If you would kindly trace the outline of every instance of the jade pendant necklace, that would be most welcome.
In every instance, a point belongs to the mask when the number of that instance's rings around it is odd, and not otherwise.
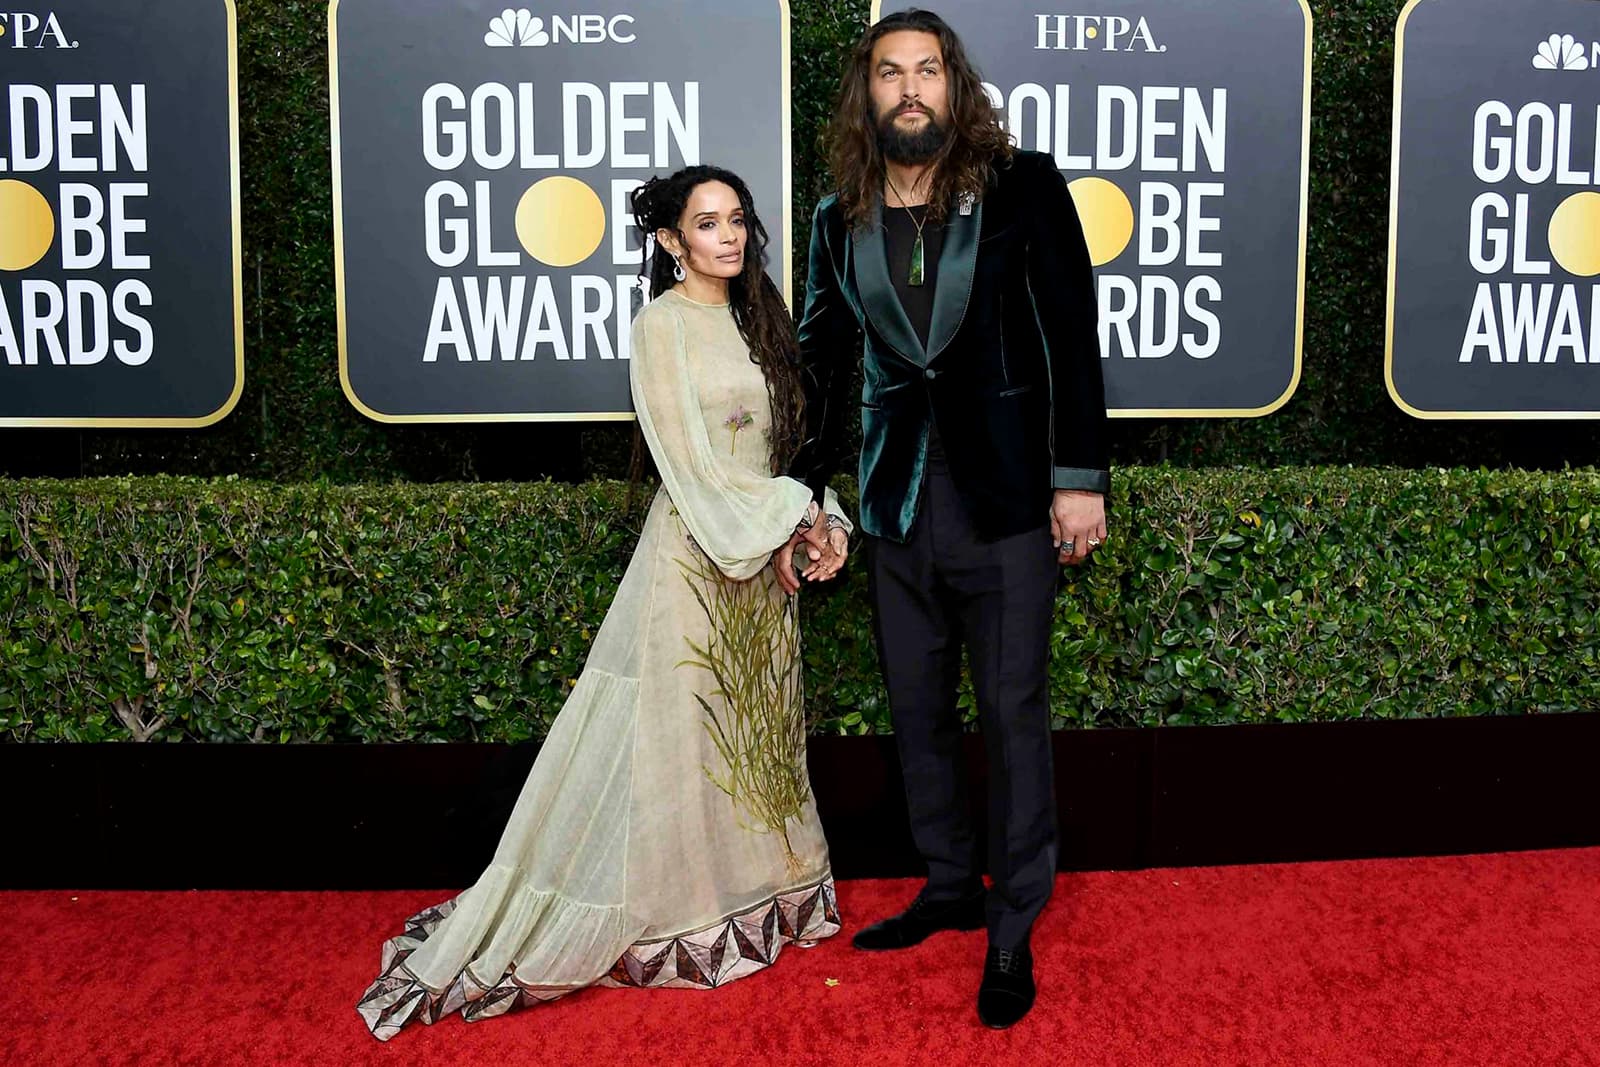
[[[885,173],[885,179],[891,189],[901,201],[901,207],[906,210],[916,228],[916,235],[912,248],[907,282],[908,286],[919,287],[924,284],[924,245],[922,231],[925,220],[919,220],[906,203],[906,198]]]

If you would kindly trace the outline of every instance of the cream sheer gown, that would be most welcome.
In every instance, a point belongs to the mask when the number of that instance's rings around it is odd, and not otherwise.
[[[631,386],[638,419],[662,479],[636,549],[579,678],[543,744],[491,863],[477,882],[458,896],[409,919],[402,934],[384,943],[380,974],[357,1007],[375,1037],[386,1041],[413,1020],[431,1023],[455,1010],[476,1021],[594,985],[712,988],[772,965],[786,942],[810,942],[839,931],[829,860],[807,778],[795,599],[781,593],[771,560],[808,509],[811,493],[800,481],[770,475],[768,392],[726,305],[705,305],[668,290],[640,311],[632,327]],[[842,514],[830,494],[827,511]]]

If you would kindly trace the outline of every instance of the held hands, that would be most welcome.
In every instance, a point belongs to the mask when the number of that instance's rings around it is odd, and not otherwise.
[[[815,528],[823,530],[826,548],[822,551],[820,559],[814,559],[811,565],[805,572],[806,579],[813,581],[825,581],[834,578],[842,568],[848,555],[848,534],[842,526],[830,526],[824,530],[822,523]]]
[[[819,505],[813,500],[808,507],[806,519],[797,527],[787,542],[777,550],[774,556],[774,564],[780,586],[786,595],[791,595],[799,590],[800,578],[796,571],[805,569],[821,558],[823,548],[816,524],[816,519],[820,510]],[[803,552],[797,568],[795,554],[798,549]]]
[[[814,500],[809,507],[806,521],[798,526],[788,542],[775,553],[774,563],[779,583],[785,594],[792,595],[800,588],[802,576],[806,581],[823,581],[833,578],[843,566],[848,553],[848,535],[842,526],[833,526],[821,516],[819,507]]]
[[[1072,565],[1080,564],[1106,540],[1107,532],[1103,495],[1097,492],[1077,490],[1055,490],[1051,513],[1051,531],[1059,562]]]

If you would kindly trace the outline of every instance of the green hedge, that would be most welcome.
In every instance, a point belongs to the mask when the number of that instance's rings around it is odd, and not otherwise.
[[[518,740],[542,736],[578,672],[626,562],[643,509],[621,483],[337,486],[164,479],[0,482],[0,740]],[[1314,469],[1257,471],[1150,468],[1119,471],[1112,537],[1091,566],[1068,572],[1053,631],[1053,696],[1058,726],[1113,726],[1535,713],[1600,708],[1600,526],[1600,474]],[[806,685],[817,732],[887,730],[860,560],[832,593],[804,593]]]
[[[341,395],[336,368],[327,100],[326,0],[238,0],[247,372],[245,394],[233,415],[206,432],[0,431],[0,474],[75,475],[169,474],[339,481],[561,479],[625,476],[630,431],[622,425],[384,426],[362,418]],[[1262,420],[1128,420],[1114,425],[1114,453],[1119,463],[1199,466],[1348,463],[1408,466],[1442,464],[1555,466],[1600,463],[1600,438],[1587,426],[1557,423],[1421,423],[1399,412],[1382,385],[1393,35],[1401,0],[1314,0],[1314,85],[1304,374],[1297,395],[1282,411]],[[866,23],[868,0],[791,0],[795,240],[804,248],[812,207],[829,186],[816,146],[846,49]]]

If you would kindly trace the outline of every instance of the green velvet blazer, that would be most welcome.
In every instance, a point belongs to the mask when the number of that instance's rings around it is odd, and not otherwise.
[[[863,441],[859,469],[862,529],[877,537],[904,542],[917,514],[931,420],[936,420],[952,480],[980,534],[992,540],[1045,525],[1054,488],[1109,492],[1108,438],[1093,273],[1080,222],[1065,182],[1048,155],[1018,150],[1010,163],[995,166],[985,195],[964,215],[952,204],[945,231],[927,347],[922,346],[898,298],[888,272],[880,203],[865,227],[852,233],[834,195],[819,203],[813,220],[807,290],[799,327],[801,357],[807,383],[807,438],[790,469],[819,499],[841,462],[849,421],[859,409]],[[859,357],[863,383],[859,399],[849,395]]]

